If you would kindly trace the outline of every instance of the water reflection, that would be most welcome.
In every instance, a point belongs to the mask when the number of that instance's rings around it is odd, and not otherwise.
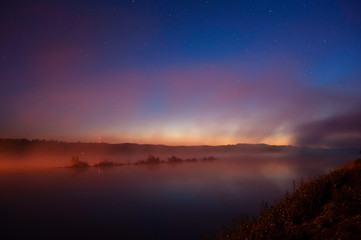
[[[252,214],[256,213],[262,200],[272,202],[287,190],[292,190],[292,181],[327,172],[335,167],[353,159],[353,156],[306,156],[279,154],[251,154],[230,158],[220,158],[216,161],[205,161],[164,164],[125,165],[113,167],[65,168],[58,168],[11,170],[1,171],[0,178],[0,210],[6,223],[6,229],[15,237],[28,237],[69,239],[82,238],[141,239],[202,239],[205,234],[215,233],[222,224],[227,223],[242,212]]]
[[[88,168],[71,168],[70,174],[71,178],[78,178],[81,173],[86,173],[84,172],[88,171]]]

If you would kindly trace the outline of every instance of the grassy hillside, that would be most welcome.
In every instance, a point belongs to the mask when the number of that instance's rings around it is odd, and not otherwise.
[[[240,216],[218,233],[218,239],[222,240],[251,239],[359,239],[361,235],[361,158],[335,170],[329,174],[301,183],[291,195],[287,193],[283,198],[277,201],[270,207],[264,203],[257,219],[250,219],[245,215]]]

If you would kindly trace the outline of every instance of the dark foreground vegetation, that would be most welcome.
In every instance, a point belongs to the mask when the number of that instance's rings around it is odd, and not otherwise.
[[[329,174],[303,182],[296,188],[292,194],[287,193],[283,198],[277,201],[270,207],[264,203],[258,217],[250,219],[247,215],[242,215],[218,232],[218,239],[222,240],[255,239],[360,239],[361,233],[361,158],[335,170]]]

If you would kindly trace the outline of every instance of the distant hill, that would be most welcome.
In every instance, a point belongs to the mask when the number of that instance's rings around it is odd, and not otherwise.
[[[240,216],[219,233],[218,239],[222,240],[255,239],[360,239],[361,233],[361,158],[335,170],[329,174],[318,177],[302,184],[291,194],[286,193],[284,197],[276,202],[270,208],[264,203],[258,218],[252,220],[246,215]]]
[[[342,153],[358,153],[360,149],[330,149],[308,148],[289,146],[285,146],[261,144],[243,144],[210,146],[206,145],[194,146],[172,146],[147,144],[125,143],[116,144],[102,143],[65,142],[61,141],[46,140],[10,139],[0,139],[0,153],[17,154],[39,153],[76,155],[83,154],[107,154],[111,155],[122,154],[135,154],[174,155],[187,153],[192,155],[209,153],[216,154],[234,154],[236,155],[240,153],[270,153],[291,152],[299,154],[310,154],[314,155],[328,153],[333,153],[337,152]]]
[[[132,153],[170,153],[175,154],[179,152],[186,152],[191,154],[207,152],[226,153],[249,152],[279,152],[286,151],[296,148],[291,146],[279,146],[263,144],[241,144],[231,145],[209,146],[205,145],[197,146],[176,146],[156,145],[146,144],[124,143],[119,144],[97,143],[67,142],[39,140],[17,139],[0,139],[0,152],[11,153],[25,153],[37,151],[54,153],[59,152],[68,152],[72,154],[79,154],[80,152],[91,153],[111,154]]]

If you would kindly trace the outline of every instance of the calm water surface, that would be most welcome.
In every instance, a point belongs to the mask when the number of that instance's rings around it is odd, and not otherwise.
[[[108,168],[71,169],[50,167],[20,168],[0,168],[0,208],[3,225],[2,234],[9,233],[15,238],[72,239],[96,238],[105,239],[203,239],[204,235],[214,234],[222,224],[228,223],[242,212],[256,214],[262,200],[271,202],[283,195],[285,191],[293,189],[292,181],[329,172],[333,168],[356,158],[348,155],[308,156],[273,153],[274,154],[252,154],[220,158],[215,161],[173,164],[145,165],[131,165]],[[22,160],[21,165],[31,165],[30,160]],[[62,164],[65,160],[56,162]]]

